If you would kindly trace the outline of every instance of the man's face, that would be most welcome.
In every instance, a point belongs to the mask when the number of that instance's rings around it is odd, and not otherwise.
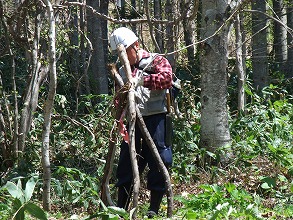
[[[138,42],[136,42],[130,46],[126,49],[126,54],[127,52],[128,59],[130,63],[130,65],[134,65],[138,60],[138,56],[137,52],[139,48]]]

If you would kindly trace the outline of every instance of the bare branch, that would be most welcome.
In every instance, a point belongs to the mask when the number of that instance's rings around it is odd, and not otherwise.
[[[293,38],[293,29],[289,27],[281,21],[281,20],[274,17],[268,14],[261,11],[255,10],[244,10],[242,11],[254,13],[258,13],[262,14],[275,21],[282,25]]]
[[[99,17],[114,23],[117,24],[132,24],[147,23],[148,21],[148,19],[121,19],[121,20],[110,17],[96,11],[93,7],[83,3],[75,2],[65,2],[64,5],[60,5],[59,7],[66,6],[84,6],[94,14]],[[151,19],[150,21],[153,23],[159,24],[174,23],[171,21],[165,20],[161,20]]]

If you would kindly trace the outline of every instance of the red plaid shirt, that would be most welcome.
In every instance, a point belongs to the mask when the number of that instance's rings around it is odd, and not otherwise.
[[[144,76],[144,84],[143,86],[150,89],[151,90],[158,90],[167,89],[171,87],[172,85],[172,72],[173,74],[172,68],[169,62],[165,57],[161,56],[156,56],[154,60],[153,61],[152,66],[154,73],[147,75],[149,76]],[[143,50],[142,53],[142,59],[145,58],[149,57],[150,55],[147,51]],[[136,68],[133,72],[134,76],[136,72]]]

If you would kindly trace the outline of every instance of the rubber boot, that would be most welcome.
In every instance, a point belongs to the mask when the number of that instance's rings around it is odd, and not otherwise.
[[[157,215],[159,210],[162,199],[164,195],[164,192],[160,191],[151,191],[151,195],[150,204],[149,210],[147,216],[148,214],[148,218],[152,218],[156,215]]]
[[[117,207],[124,208],[126,210],[127,210],[130,202],[131,192],[131,184],[125,184],[127,185],[119,186],[118,189],[118,196]]]

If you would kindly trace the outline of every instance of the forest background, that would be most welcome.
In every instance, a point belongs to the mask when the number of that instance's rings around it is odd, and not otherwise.
[[[108,36],[115,27],[127,26],[136,32],[143,47],[152,52],[160,53],[168,58],[177,77],[181,79],[182,88],[178,100],[181,114],[174,115],[173,166],[170,171],[174,200],[172,215],[174,219],[290,219],[293,215],[293,128],[292,88],[293,66],[292,27],[293,23],[292,0],[245,1],[221,0],[153,0],[110,1],[86,0],[73,1],[49,0],[0,0],[0,162],[0,219],[60,219],[119,219],[120,215],[127,219],[132,218],[133,211],[117,209],[104,203],[101,198],[101,181],[103,177],[111,134],[116,133],[113,112],[114,82],[109,73],[108,64],[116,62],[117,55],[111,53],[108,44]],[[142,177],[136,218],[143,219],[147,209],[148,193]],[[115,176],[113,174],[109,185],[112,198],[116,201]],[[166,219],[167,200],[164,199],[158,219]],[[112,164],[114,173],[117,163],[117,156]],[[118,136],[116,146],[122,140]]]

